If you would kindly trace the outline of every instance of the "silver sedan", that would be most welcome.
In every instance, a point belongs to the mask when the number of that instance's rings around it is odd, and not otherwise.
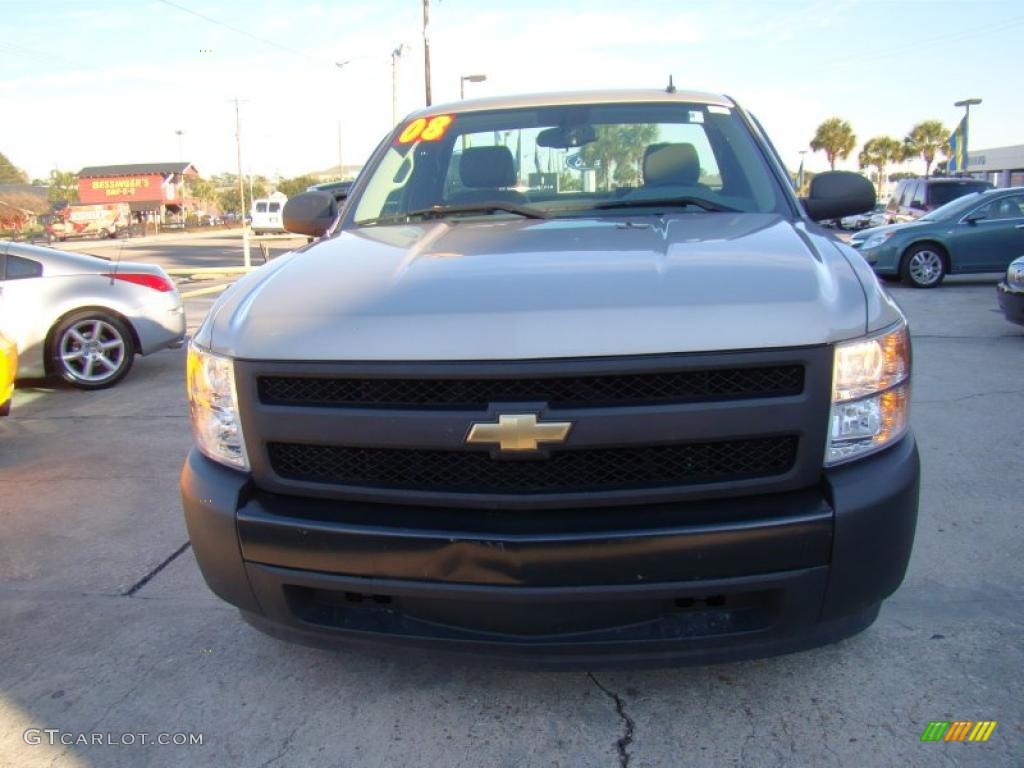
[[[136,354],[143,355],[181,344],[185,334],[185,321],[182,300],[169,276],[157,265],[106,260],[95,256],[18,243],[0,241],[0,330],[15,342],[19,357],[18,378],[31,378],[57,375],[73,385],[87,390],[113,386],[129,372]]]

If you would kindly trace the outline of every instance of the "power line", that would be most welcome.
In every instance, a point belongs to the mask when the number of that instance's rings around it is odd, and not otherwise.
[[[170,0],[157,0],[159,2],[213,24],[235,32],[260,43],[290,54],[301,57],[319,64],[330,64],[332,63],[298,50],[290,48],[268,39],[253,34],[245,30],[186,7]]]
[[[6,40],[0,41],[0,51],[4,51],[12,55],[24,58],[29,58],[50,63],[80,67],[80,64],[63,57],[55,54],[38,51],[14,44]]]
[[[872,62],[896,57],[910,53],[919,54],[922,46],[940,43],[949,43],[962,41],[980,35],[1017,26],[1024,23],[1024,16],[1017,16],[995,23],[969,29],[950,32],[930,38],[919,40],[913,40],[913,49],[901,48],[894,50],[891,47],[887,50],[876,52],[861,52],[853,55],[839,57],[826,62],[824,67],[816,70],[816,72],[829,71],[867,60]]]

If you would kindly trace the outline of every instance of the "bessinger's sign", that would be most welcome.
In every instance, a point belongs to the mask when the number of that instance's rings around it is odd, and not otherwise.
[[[163,188],[164,176],[160,174],[143,174],[127,176],[79,179],[79,199],[84,203],[167,201]]]
[[[151,185],[148,177],[130,177],[128,178],[94,179],[90,181],[90,188],[94,190],[105,190],[106,197],[111,197],[126,196],[135,194],[137,189],[142,188],[147,188]]]

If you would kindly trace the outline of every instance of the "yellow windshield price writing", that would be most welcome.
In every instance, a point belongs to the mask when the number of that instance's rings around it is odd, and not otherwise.
[[[410,122],[400,134],[397,140],[398,144],[407,144],[417,141],[438,141],[444,136],[454,119],[453,115],[440,115],[429,119],[419,118]]]

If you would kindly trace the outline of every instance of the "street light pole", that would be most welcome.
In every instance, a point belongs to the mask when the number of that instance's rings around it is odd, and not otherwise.
[[[240,200],[240,212],[242,228],[243,248],[243,261],[244,265],[247,269],[251,267],[251,257],[248,231],[245,219],[245,197],[244,180],[242,164],[240,133],[240,115],[239,100],[236,96],[234,100],[236,115],[236,144],[237,160],[238,180]]]
[[[460,100],[464,100],[465,97],[464,88],[466,82],[474,82],[476,83],[486,81],[487,77],[485,74],[473,74],[469,75],[460,75]],[[462,140],[462,148],[464,152],[469,145],[469,137],[463,133]]]
[[[339,118],[337,126],[337,134],[338,145],[337,149],[338,153],[338,166],[340,178],[343,178],[342,139],[342,122]],[[340,70],[343,70],[346,65],[350,63],[351,60],[347,60],[342,62],[335,62],[336,67]]]
[[[965,108],[964,130],[963,139],[963,168],[958,168],[958,172],[962,175],[966,173],[967,168],[969,161],[968,152],[969,136],[970,130],[969,123],[970,107],[973,105],[978,105],[982,103],[982,98],[970,98],[955,102],[953,106]]]
[[[178,156],[179,162],[183,161],[182,143],[182,139],[184,132],[181,128],[175,131],[178,138]]]
[[[340,118],[338,121],[338,164],[339,177],[344,179],[342,148],[342,122]],[[341,62],[335,62],[335,64],[339,70],[343,70],[345,66],[352,62],[352,58]]]
[[[467,81],[477,83],[486,81],[487,77],[485,74],[474,74],[472,75],[466,75],[460,76],[460,100],[464,100],[464,86]]]
[[[391,55],[392,63],[392,125],[397,124],[397,117],[398,71],[398,62],[406,48],[405,44],[402,43],[392,51]]]

